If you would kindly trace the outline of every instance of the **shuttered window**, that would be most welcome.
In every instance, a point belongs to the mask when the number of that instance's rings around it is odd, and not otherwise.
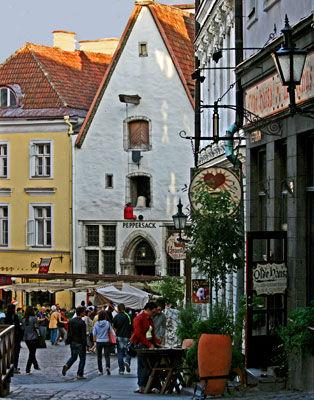
[[[141,120],[137,120],[135,121],[129,122],[129,148],[136,149],[147,149],[149,146],[149,125],[148,121]]]

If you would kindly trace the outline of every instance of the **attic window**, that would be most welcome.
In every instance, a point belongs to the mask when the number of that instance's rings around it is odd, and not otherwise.
[[[1,89],[0,87],[0,108],[2,108],[13,107],[17,105],[17,99],[14,92],[10,89],[6,87],[2,87]]]
[[[140,42],[139,45],[139,55],[140,57],[144,57],[148,56],[147,47],[147,43],[145,42]]]

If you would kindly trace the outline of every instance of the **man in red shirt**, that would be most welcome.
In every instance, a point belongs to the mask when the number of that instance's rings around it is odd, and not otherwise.
[[[133,327],[134,331],[132,335],[130,340],[135,343],[137,349],[152,349],[156,347],[163,347],[159,344],[155,335],[154,330],[153,318],[156,313],[157,309],[156,303],[152,302],[148,302],[145,306],[143,311],[134,319],[133,323]],[[150,373],[150,369],[145,358],[138,353],[137,357],[138,365],[138,384],[139,388],[135,393],[143,393],[149,377]]]

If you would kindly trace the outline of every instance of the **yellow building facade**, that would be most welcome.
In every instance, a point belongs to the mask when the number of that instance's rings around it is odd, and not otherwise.
[[[72,200],[72,153],[71,138],[68,133],[67,125],[59,122],[54,124],[49,123],[45,131],[36,132],[36,126],[32,124],[22,125],[17,132],[3,133],[4,127],[0,135],[0,146],[6,147],[7,176],[1,179],[0,202],[0,208],[2,212],[2,225],[7,227],[7,238],[3,238],[0,255],[0,274],[33,274],[38,272],[41,258],[52,258],[49,272],[56,273],[72,273],[72,224],[71,220]],[[71,294],[63,292],[57,292],[54,298],[46,294],[36,292],[32,295],[17,293],[19,304],[31,304],[35,305],[38,298],[38,304],[55,302],[68,308],[72,305]],[[8,131],[19,128],[6,125]],[[4,164],[4,155],[1,160]]]
[[[41,259],[51,258],[49,273],[72,273],[74,269],[72,255],[72,192],[73,188],[72,181],[73,168],[72,163],[72,138],[78,131],[85,118],[110,61],[111,55],[76,50],[74,32],[56,31],[54,35],[54,47],[49,47],[28,43],[18,50],[0,66],[0,286],[29,281],[26,275],[38,273]],[[50,305],[59,303],[61,307],[71,308],[73,304],[72,294],[65,292],[48,293],[35,291],[30,293],[0,290],[0,296],[7,306],[15,297],[22,306]],[[38,279],[43,277],[39,272]]]

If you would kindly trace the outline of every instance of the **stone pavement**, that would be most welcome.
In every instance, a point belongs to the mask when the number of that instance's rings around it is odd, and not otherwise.
[[[70,400],[105,400],[109,399],[118,400],[132,399],[139,398],[143,400],[154,399],[173,400],[177,398],[184,399],[191,399],[193,395],[193,390],[189,389],[185,389],[181,395],[168,395],[150,394],[146,395],[136,394],[132,392],[137,389],[136,364],[136,360],[132,359],[131,373],[123,375],[118,374],[117,356],[111,356],[111,376],[101,376],[97,375],[97,355],[87,354],[85,372],[86,380],[76,380],[78,361],[74,364],[65,377],[62,376],[61,371],[62,367],[70,355],[70,347],[60,343],[58,346],[51,346],[50,342],[46,341],[47,345],[47,349],[38,349],[36,354],[41,370],[37,371],[32,370],[32,375],[26,375],[25,370],[26,361],[28,356],[28,351],[23,341],[19,365],[21,369],[21,374],[14,376],[11,381],[11,392],[5,399],[34,400],[40,399],[47,400],[55,400],[59,399]],[[232,395],[225,395],[225,397],[216,397],[208,396],[207,399],[238,399],[243,397],[258,400],[314,400],[314,393],[289,392],[285,391],[277,393],[263,393],[254,388],[251,389],[244,389],[239,392],[233,392]],[[104,359],[102,364],[105,365]]]

